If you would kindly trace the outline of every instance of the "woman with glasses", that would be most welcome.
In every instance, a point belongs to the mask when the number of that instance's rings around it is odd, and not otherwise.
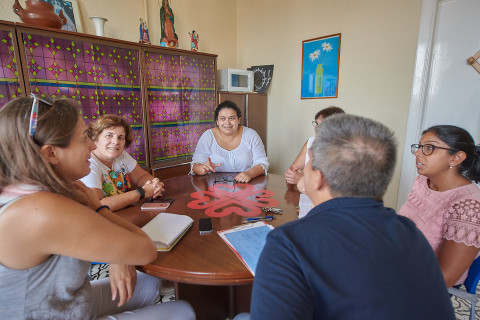
[[[480,183],[480,146],[475,146],[473,138],[466,130],[455,126],[445,125],[438,125],[424,131],[419,144],[413,144],[410,148],[416,159],[416,165],[418,174],[407,202],[400,210],[399,214],[410,218],[424,234],[437,255],[447,287],[463,283],[467,275],[468,269],[480,252],[480,189],[473,182]]]
[[[308,196],[304,193],[303,178],[303,170],[309,159],[308,151],[312,145],[315,137],[315,135],[309,138],[292,164],[285,173],[285,177],[288,184],[298,184],[298,188],[301,193],[299,199],[299,211],[298,215],[300,218],[304,216],[312,209],[313,205]],[[312,120],[312,125],[315,129],[322,120],[332,115],[345,113],[343,109],[335,106],[333,106],[323,109],[316,113],[314,122]]]
[[[297,184],[303,176],[303,170],[305,165],[308,161],[308,150],[311,146],[315,137],[316,136],[311,136],[306,143],[305,143],[297,157],[292,164],[285,173],[285,177],[288,184]],[[344,110],[338,107],[332,106],[327,108],[323,109],[316,113],[314,120],[312,121],[312,125],[314,128],[324,119],[332,115],[337,114],[345,114]]]
[[[87,128],[74,101],[66,99],[48,101],[35,96],[34,98],[25,97],[12,100],[0,109],[0,308],[3,319],[109,319],[108,314],[116,314],[115,319],[195,319],[191,306],[184,302],[145,306],[132,306],[129,300],[133,293],[133,288],[126,287],[126,292],[113,291],[108,282],[89,281],[88,272],[91,260],[120,264],[143,265],[150,263],[157,257],[156,246],[143,231],[125,220],[113,214],[107,206],[102,205],[96,194],[78,180],[90,172],[89,154],[95,149],[95,144],[87,137]]]
[[[235,103],[227,100],[221,103],[215,110],[214,115],[217,126],[204,132],[198,142],[193,156],[190,174],[205,175],[211,172],[233,172],[238,174],[234,175],[234,181],[242,183],[247,183],[252,179],[263,174],[267,174],[269,164],[266,156],[265,149],[260,137],[255,130],[241,126],[241,111]]]

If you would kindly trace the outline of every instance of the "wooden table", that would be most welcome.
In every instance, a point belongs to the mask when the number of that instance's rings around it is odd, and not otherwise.
[[[239,312],[249,310],[249,298],[254,277],[218,235],[217,231],[228,229],[241,224],[246,217],[233,213],[220,217],[212,217],[213,233],[200,235],[197,221],[201,218],[209,218],[207,214],[224,215],[226,207],[250,216],[255,212],[251,208],[265,206],[265,202],[270,201],[283,210],[283,215],[276,215],[271,223],[274,227],[296,219],[296,208],[300,194],[291,185],[287,185],[283,175],[271,174],[255,178],[247,185],[216,181],[224,179],[228,180],[234,174],[211,174],[207,176],[181,176],[163,180],[165,187],[164,198],[174,198],[175,200],[165,212],[169,212],[188,215],[194,219],[194,224],[190,229],[170,252],[159,252],[156,260],[149,265],[137,267],[140,271],[176,282],[176,298],[189,301],[194,307],[198,319],[221,319]],[[152,219],[157,213],[153,212],[142,212],[139,205],[126,208],[116,213],[141,227]],[[196,199],[202,195],[209,197],[209,201],[226,204],[219,206],[216,211],[203,209],[192,209],[192,201],[204,202]],[[266,190],[274,194],[265,201],[261,197],[265,195],[259,190]],[[247,188],[252,189],[247,200],[239,195]],[[258,216],[265,216],[264,212],[260,210]],[[258,200],[258,206],[251,205]]]

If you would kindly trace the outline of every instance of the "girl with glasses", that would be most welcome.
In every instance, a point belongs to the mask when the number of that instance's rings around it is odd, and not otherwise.
[[[89,281],[88,272],[90,261],[101,261],[115,264],[136,265],[146,265],[157,257],[156,246],[142,230],[111,212],[108,206],[102,205],[97,195],[78,180],[90,172],[89,155],[96,147],[87,135],[87,128],[74,101],[67,99],[58,99],[53,102],[36,97],[24,97],[12,100],[0,109],[0,307],[4,319],[108,319],[108,315],[115,314],[115,319],[195,319],[191,306],[184,302],[145,306],[129,304],[135,288],[130,286],[111,288],[109,282]]]
[[[476,183],[480,182],[480,146],[474,144],[474,140],[466,130],[455,126],[447,125],[440,125],[429,128],[423,132],[419,144],[412,144],[411,151],[415,156],[418,175],[406,204],[402,206],[399,213],[411,219],[423,233],[437,255],[447,287],[463,283],[471,264],[480,254],[480,189],[472,181]]]

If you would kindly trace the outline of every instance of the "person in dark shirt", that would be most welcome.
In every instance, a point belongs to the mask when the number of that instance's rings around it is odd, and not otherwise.
[[[391,179],[395,165],[396,155],[396,143],[392,132],[380,123],[361,117],[347,114],[328,117],[316,128],[316,137],[310,152],[310,159],[304,170],[306,192],[315,206],[307,216],[274,229],[269,234],[257,267],[251,300],[251,319],[336,319],[455,319],[452,307],[438,262],[427,240],[410,220],[396,214],[394,210],[384,206],[381,200]]]

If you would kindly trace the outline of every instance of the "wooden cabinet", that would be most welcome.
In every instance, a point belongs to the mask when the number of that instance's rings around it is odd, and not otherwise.
[[[19,59],[17,47],[18,47],[15,35],[15,27],[14,23],[8,22],[0,23],[0,99],[0,107],[9,101],[18,97],[26,90],[22,80],[22,71],[18,64]]]
[[[205,130],[214,126],[214,110],[217,102],[215,81],[216,69],[216,55],[135,43],[78,33],[0,21],[0,77],[0,107],[10,100],[33,92],[42,96],[73,99],[79,103],[84,119],[87,123],[104,114],[114,114],[124,118],[133,129],[134,141],[126,151],[142,166],[153,169],[166,167],[190,161],[198,139]]]
[[[249,93],[225,92],[218,92],[219,103],[228,100],[235,102],[242,112],[242,125],[244,125],[255,130],[261,138],[266,148],[267,148],[267,94]]]

